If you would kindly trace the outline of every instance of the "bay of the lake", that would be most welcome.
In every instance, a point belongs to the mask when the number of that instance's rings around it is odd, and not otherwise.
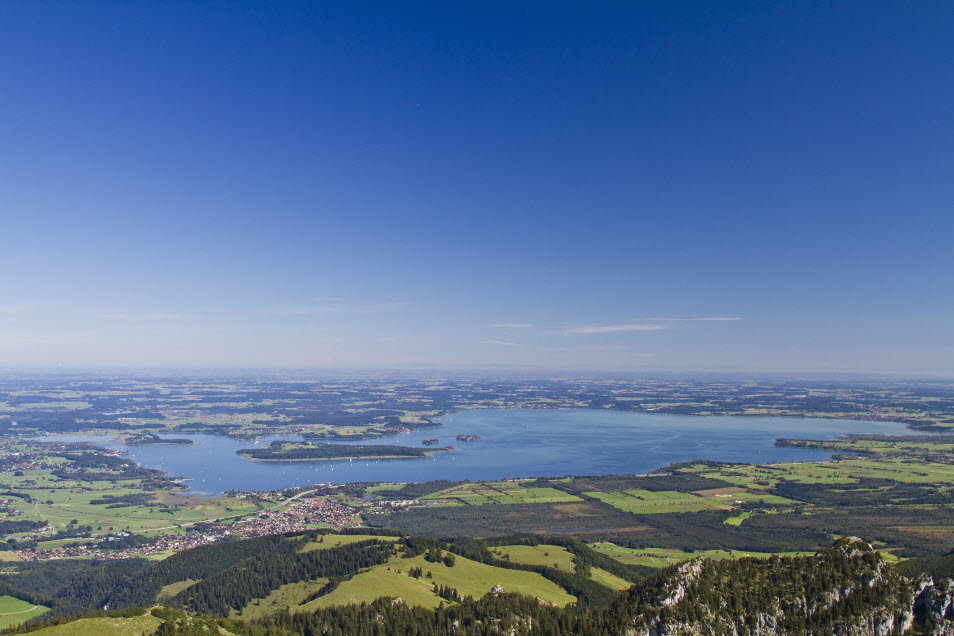
[[[416,482],[432,480],[486,480],[523,477],[643,473],[674,463],[693,459],[753,463],[829,460],[831,452],[773,446],[776,438],[829,439],[846,433],[912,434],[903,424],[867,421],[817,418],[708,416],[686,416],[585,409],[537,410],[486,409],[457,412],[439,418],[440,426],[393,437],[352,443],[406,445],[420,448],[422,439],[438,439],[440,446],[454,446],[457,451],[438,453],[430,458],[285,462],[252,461],[235,454],[237,449],[253,447],[254,443],[210,435],[178,435],[200,443],[190,446],[168,445],[126,446],[109,442],[111,436],[75,436],[70,439],[94,441],[102,446],[127,452],[128,456],[144,466],[162,469],[172,476],[189,478],[187,495],[212,496],[227,490],[271,490],[325,483],[376,482]],[[477,441],[463,442],[455,440],[457,434],[481,436]],[[299,439],[290,437],[259,439],[259,446],[276,439]]]

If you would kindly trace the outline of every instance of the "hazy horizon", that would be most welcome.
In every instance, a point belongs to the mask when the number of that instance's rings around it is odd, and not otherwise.
[[[662,381],[678,379],[687,380],[741,382],[757,382],[816,381],[824,383],[855,382],[942,383],[954,381],[954,375],[944,370],[916,370],[908,372],[810,369],[640,368],[551,368],[524,366],[498,367],[450,367],[402,366],[384,367],[260,367],[156,366],[116,366],[49,367],[43,366],[0,367],[0,379],[23,379],[33,377],[95,378],[104,377],[126,377],[132,379],[186,380],[191,379],[209,380],[234,378],[316,381],[337,379],[370,379],[395,378],[450,381],[472,379],[510,381],[548,381],[561,379],[575,381],[606,380]]]

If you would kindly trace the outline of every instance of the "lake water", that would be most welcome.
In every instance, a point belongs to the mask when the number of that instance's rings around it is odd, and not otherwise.
[[[141,465],[164,470],[172,476],[190,478],[188,495],[212,496],[227,490],[269,490],[323,483],[342,483],[362,481],[405,482],[435,480],[486,480],[517,477],[643,473],[676,462],[698,459],[755,463],[778,461],[815,461],[831,459],[831,452],[772,446],[775,438],[826,439],[848,433],[911,434],[902,424],[814,418],[687,416],[579,409],[553,410],[520,410],[488,409],[452,413],[439,420],[443,425],[389,438],[352,443],[357,444],[393,444],[420,447],[423,439],[438,439],[441,446],[455,446],[458,450],[427,458],[338,461],[276,462],[250,461],[234,453],[254,443],[210,435],[176,435],[200,442],[193,446],[126,446],[110,443],[110,436],[74,436],[70,439],[96,442],[105,447],[124,451]],[[457,442],[456,434],[481,435],[479,442]],[[261,439],[260,447],[275,439],[299,439],[291,437]]]

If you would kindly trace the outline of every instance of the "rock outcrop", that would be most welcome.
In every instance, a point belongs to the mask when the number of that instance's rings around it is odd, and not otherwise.
[[[627,610],[632,617],[632,627],[624,631],[627,636],[693,636],[705,634],[731,636],[793,636],[797,635],[880,636],[921,633],[954,636],[954,583],[946,580],[938,585],[928,576],[914,582],[897,574],[865,541],[849,536],[811,557],[778,557],[724,561],[701,558],[663,571],[622,596],[612,611]]]

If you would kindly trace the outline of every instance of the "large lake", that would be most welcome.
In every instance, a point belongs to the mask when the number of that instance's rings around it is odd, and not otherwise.
[[[188,495],[212,496],[227,490],[269,490],[322,483],[340,483],[362,481],[405,482],[435,480],[483,480],[517,477],[643,473],[676,462],[699,458],[752,463],[795,460],[814,461],[831,459],[831,452],[774,447],[775,438],[826,439],[848,433],[911,434],[902,424],[815,418],[685,416],[582,409],[550,410],[490,410],[463,411],[440,418],[441,426],[389,438],[353,443],[362,444],[396,444],[420,447],[423,439],[439,439],[441,446],[454,446],[459,450],[427,458],[347,461],[265,462],[248,460],[234,453],[254,443],[207,435],[187,435],[200,444],[192,446],[124,446],[108,442],[109,436],[85,436],[72,438],[99,442],[102,446],[125,451],[141,465],[161,469],[173,476],[190,478]],[[479,442],[457,442],[456,434],[481,435]],[[268,444],[273,438],[263,438],[259,444]]]

